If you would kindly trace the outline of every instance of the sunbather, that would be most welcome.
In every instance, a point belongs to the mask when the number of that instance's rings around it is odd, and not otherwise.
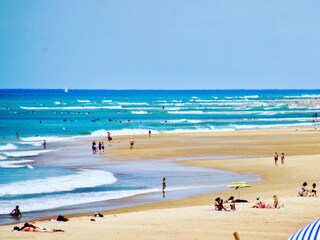
[[[251,207],[253,208],[266,208],[265,202],[259,197],[256,198],[257,202],[256,204]]]
[[[64,232],[64,230],[58,229],[51,229],[43,227],[38,227],[34,225],[30,224],[27,221],[21,228],[17,227],[17,226],[13,228],[14,231],[18,231],[33,232],[48,232],[52,233],[53,232]]]

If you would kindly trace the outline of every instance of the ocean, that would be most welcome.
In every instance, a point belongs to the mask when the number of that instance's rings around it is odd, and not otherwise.
[[[227,184],[232,181],[257,181],[259,176],[240,176],[234,173],[191,167],[184,167],[171,161],[155,161],[128,163],[116,163],[112,161],[99,162],[99,156],[91,153],[90,146],[83,146],[83,141],[104,137],[110,132],[114,137],[122,135],[147,134],[149,129],[154,133],[236,131],[250,129],[289,128],[314,127],[318,119],[320,90],[72,90],[66,91],[62,89],[50,90],[0,89],[0,225],[13,222],[7,215],[17,204],[21,208],[24,220],[71,213],[92,212],[158,201],[162,201],[161,186],[162,177],[167,176],[169,199],[176,199],[200,193],[226,188]],[[45,139],[48,147],[44,149],[42,144]]]

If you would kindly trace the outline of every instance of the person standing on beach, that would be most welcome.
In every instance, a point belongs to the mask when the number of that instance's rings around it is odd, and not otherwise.
[[[44,149],[46,149],[46,140],[44,140],[43,145]]]
[[[102,147],[101,141],[99,141],[98,145],[99,153],[101,153]]]
[[[283,166],[285,158],[285,154],[283,152],[281,155],[281,163]]]
[[[278,165],[278,162],[277,164],[278,160],[278,153],[276,152],[275,151],[274,156],[275,165]]]
[[[163,198],[165,198],[165,194],[166,184],[166,180],[164,177],[162,183],[162,188]]]
[[[96,144],[94,140],[92,143],[92,153],[95,154],[96,152]]]
[[[102,147],[102,151],[104,152],[105,146],[104,147],[104,142],[101,143]]]
[[[149,130],[149,131],[148,134],[149,132],[149,137],[151,137],[151,130]]]
[[[132,138],[129,143],[130,143],[130,149],[134,149],[133,148],[135,142]]]

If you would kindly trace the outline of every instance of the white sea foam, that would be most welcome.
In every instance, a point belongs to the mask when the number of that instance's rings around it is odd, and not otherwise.
[[[25,151],[9,152],[3,152],[3,154],[7,155],[5,156],[14,157],[25,157],[41,155],[41,154],[53,151],[54,150],[34,150],[32,151]]]
[[[195,124],[203,122],[202,120],[187,119],[179,119],[175,120],[169,120],[166,122],[171,123],[182,123],[184,122],[189,123],[193,123]]]
[[[318,94],[301,94],[303,95],[288,96],[284,96],[284,98],[291,98],[295,99],[304,98],[320,98],[320,95]]]
[[[111,103],[113,101],[111,100],[103,100],[102,103]]]
[[[30,137],[20,138],[23,142],[19,143],[22,144],[33,144],[31,145],[38,144],[34,146],[40,146],[43,142],[45,139],[47,143],[51,142],[57,142],[64,141],[73,140],[77,138],[76,136],[67,137],[49,136],[33,136],[35,137]]]
[[[6,200],[0,201],[0,214],[6,214],[12,210],[12,205],[18,205],[23,206],[23,211],[26,212],[41,210],[52,209],[61,207],[66,206],[89,203],[111,200],[120,199],[137,195],[151,193],[156,192],[160,192],[162,189],[153,188],[151,189],[132,190],[112,191],[95,192],[87,193],[72,193],[60,195],[48,196],[41,197],[28,199],[10,200],[10,202]]]
[[[54,104],[59,105],[61,105],[61,102],[60,101],[56,101],[55,103],[54,101]]]
[[[251,99],[249,98],[255,99],[261,97],[258,95],[250,95],[248,96],[241,96],[238,98],[245,99]]]
[[[25,168],[23,167],[33,168],[30,164],[26,164],[26,163],[30,163],[34,161],[35,160],[19,160],[15,161],[0,161],[0,168]]]
[[[117,136],[134,135],[139,135],[148,134],[148,130],[150,129],[122,129],[120,130],[109,130],[112,136]],[[107,135],[107,130],[102,129],[100,130],[92,131],[91,136],[96,137],[106,137]],[[154,130],[152,131],[154,134],[159,133],[159,131]]]
[[[82,103],[91,103],[91,101],[89,100],[79,100],[78,98],[77,102]]]
[[[12,144],[7,144],[5,145],[1,145],[0,147],[0,151],[9,150],[13,150],[18,148],[14,145]]]
[[[20,106],[21,109],[28,110],[89,110],[106,109],[122,109],[122,106],[78,106],[60,107],[28,107]]]
[[[116,183],[117,179],[111,172],[97,170],[81,170],[74,174],[63,176],[43,178],[34,180],[18,181],[13,183],[1,184],[0,187],[0,196],[19,195],[33,194],[48,193],[61,192],[72,191],[76,189],[83,188],[93,188],[99,186]]]
[[[150,105],[146,102],[117,102],[117,104],[124,106],[139,105],[137,106],[142,105]]]
[[[204,112],[202,111],[168,111],[169,114],[204,114]]]
[[[8,158],[4,156],[0,156],[0,160],[4,160]]]
[[[144,111],[131,111],[132,114],[148,114],[148,112]]]

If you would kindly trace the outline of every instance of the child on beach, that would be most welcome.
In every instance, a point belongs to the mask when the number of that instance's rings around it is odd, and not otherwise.
[[[135,142],[132,138],[129,143],[130,143],[130,149],[134,149],[133,148]]]
[[[283,152],[281,155],[281,163],[283,166],[285,158],[285,154]]]
[[[316,183],[313,183],[311,193],[310,191],[309,197],[317,197],[317,194]]]
[[[308,195],[308,189],[306,189],[307,183],[308,182],[304,182],[301,188],[298,193],[298,196],[304,197]]]
[[[275,165],[278,165],[278,162],[277,164],[278,160],[278,153],[276,152],[275,151],[274,156]]]

